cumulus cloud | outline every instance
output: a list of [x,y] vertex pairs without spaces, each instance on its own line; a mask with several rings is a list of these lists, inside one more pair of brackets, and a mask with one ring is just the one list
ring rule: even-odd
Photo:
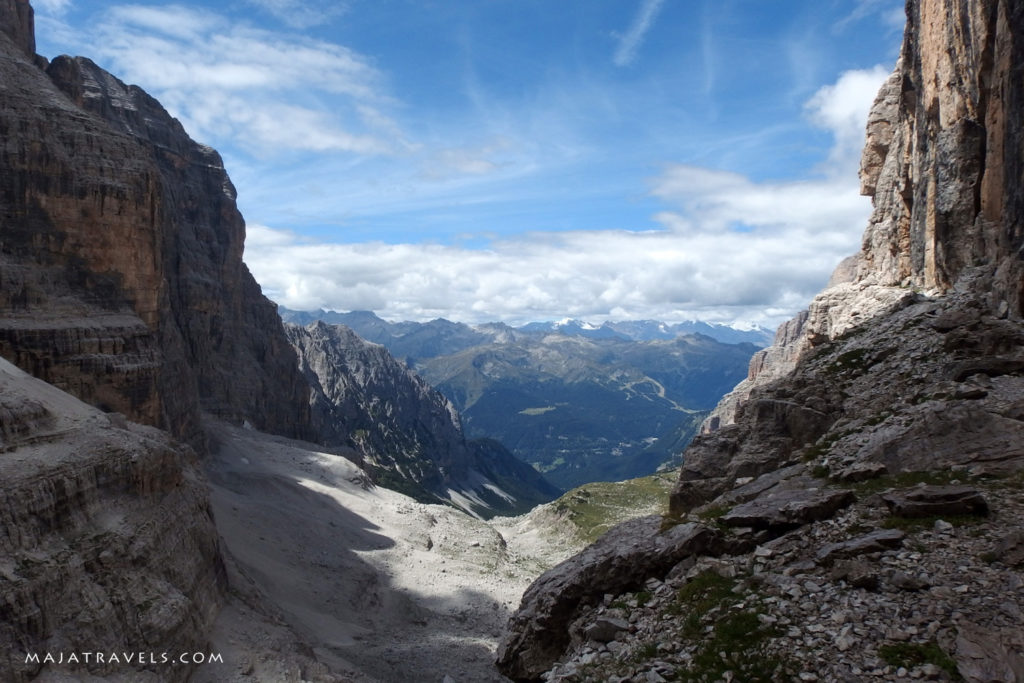
[[648,230],[581,230],[552,233],[531,233],[493,241],[486,250],[447,245],[314,243],[287,232],[263,226],[250,227],[245,258],[266,292],[279,303],[298,309],[374,310],[385,318],[423,320],[440,317],[473,322],[500,320],[515,322],[570,316],[594,321],[631,318],[688,319],[776,324],[803,306],[822,287],[836,263],[856,249],[871,206],[859,194],[855,170],[850,169],[853,148],[861,145],[867,109],[886,73],[881,69],[844,73],[836,83],[820,90],[806,106],[809,119],[833,133],[835,144],[819,178],[799,181],[756,182],[740,174],[678,164],[668,165],[651,184],[651,194],[665,204]]
[[635,60],[639,48],[642,44],[648,32],[652,27],[665,0],[643,0],[642,4],[630,27],[625,34],[619,37],[619,43],[612,60],[618,66],[627,66]]
[[823,87],[807,102],[806,109],[809,119],[817,125],[828,130],[833,134],[835,142],[825,167],[833,175],[847,175],[852,171],[856,171],[864,141],[864,128],[871,105],[882,82],[887,78],[889,71],[880,65],[868,70],[854,70],[843,73],[835,84]]
[[94,50],[125,80],[144,84],[198,139],[229,138],[261,155],[298,150],[351,152],[357,154],[383,154],[404,148],[401,133],[386,111],[394,103],[386,93],[384,79],[368,58],[343,46],[285,32],[265,30],[230,21],[213,12],[192,7],[124,5],[111,8],[101,20]]

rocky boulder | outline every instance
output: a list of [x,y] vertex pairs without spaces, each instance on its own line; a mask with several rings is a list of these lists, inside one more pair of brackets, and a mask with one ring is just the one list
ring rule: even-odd
[[717,554],[724,551],[726,544],[718,532],[703,525],[694,523],[682,524],[661,532],[662,519],[656,515],[626,522],[612,529],[581,553],[546,572],[531,585],[524,595],[519,609],[509,624],[509,633],[499,647],[497,664],[502,673],[516,680],[537,680],[561,655],[569,641],[568,625],[585,607],[595,605],[606,593],[617,593],[641,587],[649,578],[662,578],[677,564],[685,558],[703,554]]

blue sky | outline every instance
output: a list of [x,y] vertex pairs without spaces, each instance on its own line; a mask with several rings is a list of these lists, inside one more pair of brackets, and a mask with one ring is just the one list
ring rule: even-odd
[[688,319],[775,324],[805,305],[841,258],[857,249],[871,205],[857,194],[856,170],[867,107],[897,56],[903,23],[902,1],[888,0],[258,0],[170,4],[35,0],[39,53],[87,55],[116,75],[156,95],[196,139],[222,152],[249,226],[246,260],[269,296],[291,308],[373,309],[386,318],[522,322],[571,316],[594,321],[631,318]]

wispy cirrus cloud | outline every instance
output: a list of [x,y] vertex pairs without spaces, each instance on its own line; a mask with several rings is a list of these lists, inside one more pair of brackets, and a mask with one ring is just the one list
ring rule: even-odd
[[629,29],[619,37],[619,43],[613,57],[613,62],[618,66],[623,67],[632,64],[636,58],[638,50],[655,21],[665,0],[643,0],[642,4]]
[[314,0],[247,0],[248,4],[261,8],[291,28],[300,30],[325,24],[348,11],[348,3],[337,0],[320,1]]
[[367,155],[394,153],[408,144],[387,110],[394,105],[382,76],[368,58],[343,46],[281,31],[273,31],[235,22],[209,10],[177,5],[125,5],[112,7],[99,20],[95,50],[123,80],[144,84],[198,139],[227,138],[261,156],[298,150],[348,152]]
[[905,9],[903,0],[857,0],[854,8],[834,24],[833,31],[839,32],[845,30],[850,26],[873,15],[878,15],[890,30],[897,30],[902,29],[906,21]]

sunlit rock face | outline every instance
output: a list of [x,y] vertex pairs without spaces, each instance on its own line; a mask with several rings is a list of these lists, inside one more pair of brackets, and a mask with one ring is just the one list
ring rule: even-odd
[[[859,254],[841,264],[830,286],[813,300],[807,311],[780,327],[774,346],[756,355],[747,380],[723,401],[706,423],[684,466],[683,480],[694,482],[726,477],[732,469],[765,471],[797,449],[821,436],[823,428],[850,411],[850,401],[826,400],[830,379],[821,376],[815,399],[804,406],[825,413],[817,429],[794,436],[793,429],[768,427],[770,443],[784,443],[774,456],[751,456],[756,466],[736,454],[760,442],[743,437],[755,422],[763,430],[766,423],[751,416],[763,402],[756,390],[791,376],[801,363],[852,334],[872,333],[871,324],[919,302],[922,296],[934,297],[942,308],[977,310],[947,314],[973,319],[974,327],[954,326],[971,339],[947,343],[948,363],[960,362],[959,354],[1003,353],[1013,347],[995,341],[1016,325],[997,322],[1022,318],[1024,190],[1021,185],[1024,162],[1024,82],[1014,75],[1024,61],[1024,8],[992,0],[963,3],[923,0],[908,3],[906,35],[897,67],[881,89],[869,116],[861,169],[862,189],[872,196],[874,208]],[[893,346],[909,358],[924,340],[900,329],[897,336],[876,340],[879,346]],[[693,485],[683,482],[676,500],[679,508],[712,494],[718,487],[712,486],[693,499]],[[741,421],[744,410],[748,413],[745,425],[724,435],[710,433]],[[888,396],[900,394],[900,380],[889,376]],[[932,351],[926,357],[938,373],[940,357]],[[801,381],[811,387],[816,383],[804,370]],[[805,409],[791,408],[791,418]]]

